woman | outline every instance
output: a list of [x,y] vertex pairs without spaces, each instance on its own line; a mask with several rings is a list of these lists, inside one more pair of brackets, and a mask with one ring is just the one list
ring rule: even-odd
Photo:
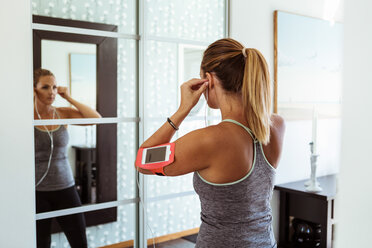
[[[47,126],[35,126],[35,156],[36,178],[36,209],[37,213],[51,211],[61,209],[82,206],[81,202],[76,189],[74,180],[70,165],[67,156],[68,134],[67,129],[67,125],[51,125]],[[57,86],[55,76],[49,70],[41,69],[37,69],[34,73],[34,119],[99,118],[101,117],[99,113],[87,106],[73,99],[69,94],[67,87],[63,87]],[[57,221],[66,235],[71,247],[87,247],[87,243],[85,231],[85,219],[83,214],[76,214],[67,216],[57,217]],[[37,220],[37,247],[50,247],[51,239],[51,219]],[[56,97],[57,93],[75,107],[53,107],[52,105]]]
[[[195,191],[199,196],[201,203],[201,225],[197,240],[196,247],[252,247],[256,248],[277,247],[272,228],[272,217],[270,203],[274,182],[275,172],[278,165],[282,147],[284,131],[284,121],[279,115],[270,115],[271,107],[271,99],[269,74],[266,62],[261,53],[255,49],[245,48],[239,43],[232,39],[221,39],[211,44],[205,51],[201,65],[201,79],[193,79],[181,85],[181,102],[177,111],[170,119],[170,123],[166,123],[144,142],[141,147],[149,147],[170,142],[175,131],[198,101],[202,93],[206,91],[209,107],[220,110],[223,119],[221,123],[191,132],[175,141],[175,155],[174,162],[164,168],[164,174],[168,176],[176,176],[194,172],[193,182]],[[141,173],[150,174],[147,170],[137,168]]]

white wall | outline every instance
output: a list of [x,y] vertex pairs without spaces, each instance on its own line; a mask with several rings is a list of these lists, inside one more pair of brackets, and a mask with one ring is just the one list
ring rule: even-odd
[[32,247],[36,246],[35,231],[35,201],[34,176],[33,132],[32,121],[33,117],[32,94],[32,44],[31,21],[31,1],[25,0],[11,1],[3,2],[0,11],[0,30],[1,34],[0,45],[1,49],[0,64],[0,111],[1,115],[0,132],[0,193],[1,197],[0,212],[0,247]]
[[[319,18],[323,18],[323,16],[326,0],[266,0],[262,1],[246,0],[231,0],[230,13],[230,37],[239,41],[247,47],[256,48],[262,52],[268,62],[272,81],[274,76],[274,55],[273,14],[275,10],[284,11],[296,14]],[[278,167],[276,184],[305,179],[309,177],[310,173],[309,143],[311,140],[311,135],[312,125],[311,120],[305,121],[287,121],[283,152],[279,168]],[[318,121],[318,130],[319,164],[317,174],[319,176],[337,173],[339,170],[340,158],[340,149],[341,121],[338,119],[322,119]],[[273,222],[276,238],[278,238],[279,193],[274,192],[272,203],[274,221]],[[341,2],[335,16],[335,21],[342,21],[343,6]]]
[[345,1],[344,61],[344,103],[343,107],[342,148],[341,165],[339,183],[339,195],[337,204],[339,207],[336,212],[337,224],[336,247],[344,248],[355,247],[372,247],[371,238],[372,202],[370,193],[372,188],[371,173],[372,175],[371,156],[371,145],[372,135],[371,131],[372,115],[372,100],[371,96],[372,88],[371,60],[372,54],[372,29],[367,27],[372,21],[372,16],[369,14],[372,7],[372,2],[364,0]]

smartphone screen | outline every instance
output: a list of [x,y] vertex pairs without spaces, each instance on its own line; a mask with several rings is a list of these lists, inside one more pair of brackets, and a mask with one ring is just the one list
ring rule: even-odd
[[162,146],[164,147],[159,147],[148,149],[147,150],[146,154],[145,163],[153,163],[163,161],[165,161],[166,153],[166,146]]

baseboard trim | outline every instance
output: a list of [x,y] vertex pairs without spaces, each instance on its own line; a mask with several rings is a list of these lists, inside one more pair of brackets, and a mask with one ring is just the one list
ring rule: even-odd
[[179,232],[166,235],[157,237],[153,239],[152,238],[147,240],[147,244],[149,245],[153,245],[153,241],[155,240],[155,244],[164,242],[181,238],[185,236],[196,234],[199,232],[199,228],[193,228],[195,229],[191,229]]
[[[153,239],[151,238],[147,240],[147,245],[153,245],[154,240],[155,241],[155,245],[159,243],[163,243],[164,242],[181,238],[185,236],[196,234],[199,232],[199,228],[195,228],[191,229],[179,232],[156,237]],[[133,247],[134,243],[134,240],[129,240],[127,241],[126,241],[110,245],[101,247],[102,248],[126,248]]]

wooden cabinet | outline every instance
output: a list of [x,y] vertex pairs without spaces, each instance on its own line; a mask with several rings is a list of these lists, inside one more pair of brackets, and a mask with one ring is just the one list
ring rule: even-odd
[[274,189],[280,191],[279,230],[279,236],[278,247],[295,247],[292,237],[291,223],[291,219],[296,218],[306,221],[321,224],[321,231],[320,248],[331,248],[332,246],[334,223],[334,202],[336,195],[336,175],[330,175],[317,178],[323,190],[318,193],[311,193],[306,191],[304,184],[306,180],[276,185]]
[[96,180],[97,176],[96,159],[96,148],[72,146],[76,151],[76,155],[75,166],[76,164],[75,172],[76,176],[75,177],[75,183],[79,193],[82,203],[85,204],[96,203],[96,187],[97,183]]

